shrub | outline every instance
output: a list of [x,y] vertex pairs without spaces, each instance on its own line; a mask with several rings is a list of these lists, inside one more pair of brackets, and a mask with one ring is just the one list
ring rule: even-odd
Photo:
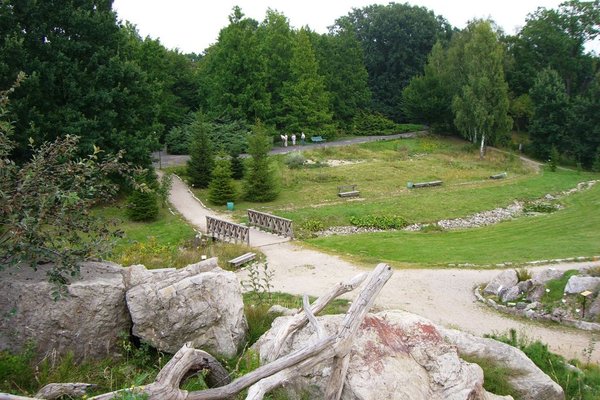
[[352,122],[352,133],[356,135],[361,135],[365,136],[370,135],[382,135],[396,133],[397,124],[383,115],[378,113],[373,113],[359,112],[354,118]]
[[548,161],[548,167],[550,171],[554,172],[558,169],[557,168],[559,161],[560,156],[558,150],[555,146],[553,146],[550,153],[550,157]]
[[351,216],[350,219],[351,224],[358,227],[368,228],[383,229],[400,229],[408,225],[407,221],[403,217],[396,215],[379,216],[377,215],[366,215],[362,216]]
[[127,214],[130,219],[134,221],[152,221],[156,219],[159,213],[158,197],[155,192],[147,188],[142,188],[135,191],[128,197]]
[[234,201],[237,197],[237,192],[232,179],[231,164],[227,156],[221,155],[217,160],[214,168],[212,172],[211,180],[209,186],[209,191],[208,195],[210,202],[216,205],[223,205],[230,201]]
[[517,275],[518,282],[523,282],[528,280],[532,278],[532,275],[530,271],[525,268],[517,268],[519,269],[515,269],[515,271]]
[[545,202],[535,201],[537,202],[530,202],[526,203],[523,207],[523,211],[527,213],[550,213],[556,211],[557,207],[551,203]]
[[301,152],[293,152],[288,154],[287,154],[284,160],[284,163],[291,169],[296,169],[300,168],[306,163],[306,159],[304,156]]

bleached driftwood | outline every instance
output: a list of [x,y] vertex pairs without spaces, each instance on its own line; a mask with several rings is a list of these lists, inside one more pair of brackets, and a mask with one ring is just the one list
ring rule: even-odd
[[[123,391],[133,390],[147,395],[149,400],[169,399],[178,400],[217,400],[228,399],[249,387],[247,400],[262,400],[265,394],[295,377],[307,372],[320,363],[333,359],[334,367],[326,394],[326,400],[336,400],[340,398],[345,380],[353,338],[380,291],[392,274],[391,268],[385,264],[379,264],[370,275],[369,279],[348,311],[338,332],[326,337],[320,337],[314,342],[301,349],[276,359],[229,383],[227,373],[214,357],[203,351],[191,348],[189,343],[182,347],[158,374],[155,383],[133,389],[125,389],[96,396],[89,400],[107,400],[119,395]],[[322,332],[316,320],[311,316],[322,310],[328,302],[340,295],[356,288],[365,280],[367,274],[361,274],[346,283],[340,283],[323,296],[316,300],[312,307],[304,306],[308,313],[299,313],[291,319],[287,326],[282,328],[277,334],[273,349],[269,356],[277,357],[287,338],[311,318],[317,332]],[[188,392],[179,388],[182,381],[193,371],[208,370],[207,384],[212,388],[200,391]]]

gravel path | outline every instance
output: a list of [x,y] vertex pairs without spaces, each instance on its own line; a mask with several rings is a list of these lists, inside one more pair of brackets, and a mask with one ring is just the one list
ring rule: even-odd
[[[472,292],[474,286],[491,280],[500,270],[447,269],[409,269],[397,270],[384,288],[376,303],[376,307],[387,309],[401,309],[421,315],[443,326],[460,329],[478,335],[495,332],[504,332],[511,328],[531,339],[539,339],[548,344],[552,350],[568,358],[586,359],[584,353],[586,349],[592,349],[590,360],[600,363],[600,348],[593,346],[598,338],[591,333],[553,325],[544,325],[533,321],[519,320],[497,313],[477,302]],[[333,284],[346,280],[364,270],[338,257],[306,248],[302,244],[252,229],[250,235],[251,245],[259,248],[267,257],[269,267],[275,272],[272,282],[274,290],[296,294],[322,295]],[[196,200],[182,181],[175,177],[170,197],[171,203],[185,218],[201,230],[205,230],[205,215],[212,215],[229,220],[228,214],[217,214]],[[589,265],[600,265],[600,261],[594,262],[552,264],[551,267],[563,270]],[[245,279],[245,270],[238,273],[240,279]],[[549,266],[539,266],[531,269],[545,268]]]

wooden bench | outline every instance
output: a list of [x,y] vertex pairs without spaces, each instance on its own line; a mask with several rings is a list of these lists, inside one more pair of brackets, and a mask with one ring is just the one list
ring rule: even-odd
[[438,180],[434,181],[413,183],[414,182],[408,182],[407,185],[408,188],[420,188],[424,187],[441,186],[443,182],[444,181]]
[[311,139],[312,142],[315,143],[325,142],[327,140],[320,136],[312,136]]
[[356,185],[344,185],[342,186],[338,186],[338,196],[341,197],[354,197],[359,196],[360,192],[356,189]]
[[231,265],[235,267],[239,267],[239,266],[255,259],[256,255],[255,253],[250,252],[242,255],[233,259],[228,261]]
[[507,172],[503,172],[501,173],[489,176],[489,179],[503,179],[507,177]]

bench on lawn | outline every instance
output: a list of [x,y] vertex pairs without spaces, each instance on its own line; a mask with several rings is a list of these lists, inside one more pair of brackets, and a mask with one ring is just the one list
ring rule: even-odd
[[489,176],[490,179],[503,179],[507,177],[507,172],[503,172],[501,173]]
[[320,136],[312,136],[311,139],[312,142],[315,143],[325,142],[327,140]]
[[228,261],[231,265],[235,267],[239,267],[239,266],[255,259],[256,255],[255,253],[250,252],[242,255],[233,259]]
[[341,197],[354,197],[359,196],[360,193],[359,190],[356,190],[356,185],[345,185],[341,186],[338,186],[338,196]]
[[420,188],[424,187],[441,186],[443,182],[444,181],[438,180],[435,181],[423,182],[412,183],[414,182],[408,182],[407,185],[408,188]]

